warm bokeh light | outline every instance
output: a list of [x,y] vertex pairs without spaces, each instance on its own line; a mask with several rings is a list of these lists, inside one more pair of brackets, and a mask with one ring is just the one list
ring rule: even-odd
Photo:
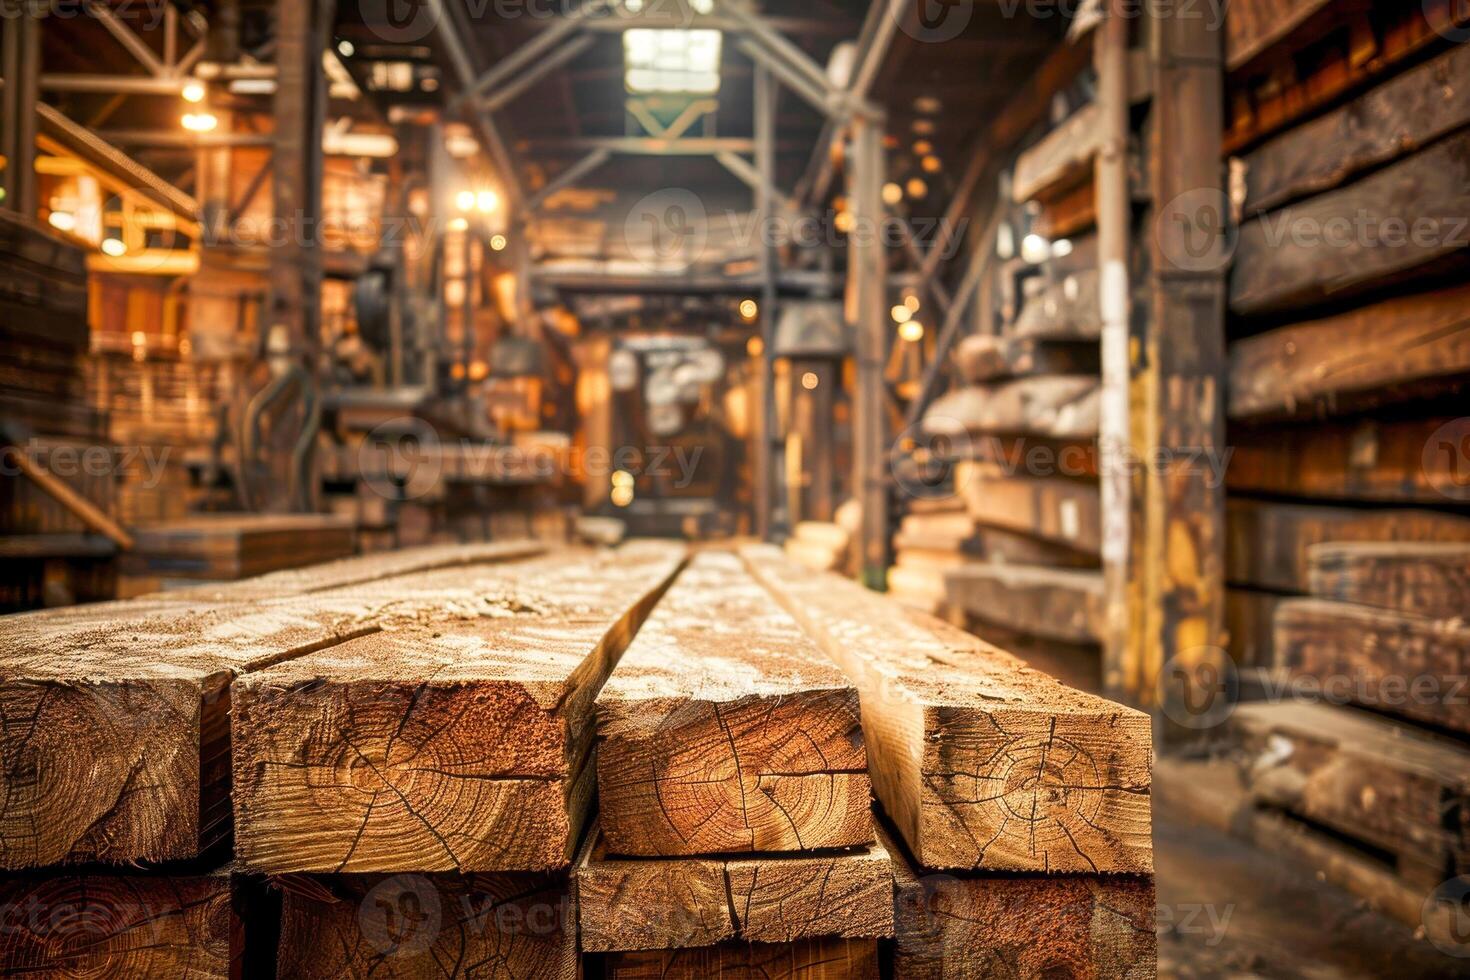
[[801,379],[802,387],[807,390],[815,390],[819,385],[819,378],[814,372],[805,372]]
[[910,320],[900,326],[899,333],[901,338],[908,342],[917,342],[923,339],[925,331],[924,325],[916,320]]
[[748,322],[753,321],[759,316],[759,307],[755,300],[751,299],[744,299],[739,306],[739,312],[742,318]]

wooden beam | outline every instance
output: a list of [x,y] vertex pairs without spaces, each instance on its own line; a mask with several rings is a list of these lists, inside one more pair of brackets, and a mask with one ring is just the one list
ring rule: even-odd
[[260,920],[269,915],[268,901],[258,894],[236,896],[231,873],[148,874],[94,871],[0,878],[0,907],[7,909],[6,941],[0,945],[0,971],[11,976],[158,976],[220,978],[244,975],[248,924],[236,902],[256,901]]
[[[1073,113],[1036,143],[1029,147],[1017,157],[1012,178],[1012,200],[1018,204],[1043,198],[1052,198],[1085,181],[1092,171],[1093,159],[1099,150],[1100,134],[1100,108],[1095,102]],[[1126,63],[1123,81],[1126,86]],[[1126,104],[1126,87],[1123,96]]]
[[1009,472],[1003,465],[978,461],[957,466],[955,474],[956,491],[965,502],[968,515],[980,524],[1014,531],[1091,555],[1100,555],[1102,544],[1102,523],[1099,489],[1094,481],[1057,476],[1040,476]]
[[442,875],[346,875],[317,878],[286,876],[276,879],[283,897],[276,974],[297,977],[364,977],[388,972],[388,976],[487,975],[576,980],[582,975],[576,937],[576,903],[565,874]]
[[861,522],[856,553],[861,580],[872,588],[882,588],[889,560],[889,437],[884,405],[884,378],[890,333],[885,296],[884,277],[886,265],[880,236],[876,233],[884,213],[881,197],[885,168],[880,126],[869,120],[855,120],[848,190],[855,226],[864,232],[848,245],[846,317],[855,332],[856,387],[853,400],[853,494],[860,504]]
[[682,548],[640,544],[600,557],[553,556],[511,566],[484,566],[470,576],[455,569],[377,586],[430,609],[421,629],[386,631],[341,644],[316,656],[280,664],[243,681],[232,691],[232,717],[236,854],[248,868],[272,873],[545,870],[566,866],[576,845],[592,792],[593,698],[647,611],[678,566]]
[[1281,810],[1389,854],[1401,877],[1430,891],[1455,875],[1470,872],[1470,839],[1460,815],[1470,809],[1470,752],[1460,743],[1362,712],[1327,703],[1289,702],[1239,705],[1229,722],[1250,765],[1241,768],[1251,797],[1258,805]]
[[1227,573],[1230,583],[1283,592],[1306,593],[1312,591],[1311,554],[1315,546],[1336,542],[1345,545],[1379,542],[1419,545],[1433,543],[1470,544],[1470,518],[1430,510],[1344,508],[1253,500],[1233,496],[1227,506]]
[[1336,315],[1243,338],[1230,347],[1230,416],[1234,418],[1310,416],[1361,409],[1408,398],[1420,398],[1463,384],[1470,371],[1470,285],[1397,298]]
[[[1146,318],[1129,335],[1131,459],[1148,461],[1147,466],[1130,467],[1130,518],[1125,539],[1109,518],[1104,562],[1134,569],[1139,626],[1129,631],[1131,645],[1105,665],[1105,690],[1176,720],[1190,717],[1187,685],[1224,659],[1224,487],[1209,464],[1224,456],[1225,294],[1224,234],[1207,237],[1204,256],[1189,247],[1198,243],[1198,231],[1224,199],[1224,173],[1220,162],[1223,92],[1221,25],[1154,9],[1144,19],[1154,77],[1147,169],[1156,224],[1149,240]],[[1203,197],[1205,209],[1192,207]]]
[[1233,493],[1272,494],[1290,497],[1443,506],[1470,498],[1464,475],[1466,437],[1470,437],[1470,422],[1442,418],[1325,423],[1327,424],[1239,428],[1232,430],[1233,451],[1226,472],[1228,487]]
[[1043,976],[1057,970],[1072,976],[1120,977],[1156,974],[1155,889],[1151,876],[1025,876],[933,875],[904,855],[895,855],[896,931],[893,968],[895,977],[922,977],[934,980],[960,980],[980,976]]
[[1279,665],[1298,681],[1321,691],[1319,696],[1335,703],[1349,702],[1463,733],[1470,732],[1470,716],[1464,709],[1470,666],[1470,628],[1462,619],[1441,620],[1316,599],[1293,599],[1281,603],[1276,614],[1275,650]]
[[3,177],[4,200],[0,205],[21,215],[29,223],[38,219],[38,206],[35,167],[36,114],[34,108],[38,101],[38,86],[41,64],[41,18],[38,12],[25,7],[7,18],[7,28],[0,40],[0,70],[6,83],[0,91],[4,111],[0,113],[0,153],[7,161]]
[[1226,64],[1231,71],[1241,68],[1271,47],[1280,43],[1314,15],[1330,4],[1330,0],[1238,0],[1232,4],[1229,18],[1224,18]]
[[861,846],[873,842],[869,785],[856,690],[730,553],[700,553],[667,592],[597,696],[597,778],[603,835],[610,853],[633,856],[680,856]]
[[122,551],[130,551],[136,542],[131,534],[95,505],[67,484],[40,465],[23,450],[16,447],[6,447],[3,452],[10,465],[33,482],[91,530],[103,535],[110,540]]
[[1104,631],[1105,601],[1102,576],[1098,571],[970,562],[943,573],[949,604],[980,620],[1023,634],[1075,644],[1100,644]]
[[1048,375],[1072,375],[1097,374],[1101,368],[1097,344],[1000,337],[989,335],[975,335],[960,340],[954,356],[962,378],[972,384],[978,384]]
[[602,167],[612,157],[612,151],[605,148],[592,150],[580,160],[560,172],[542,188],[526,200],[527,213],[539,211],[555,195],[575,185],[581,180]]
[[856,684],[860,694],[874,792],[918,863],[928,868],[1063,872],[1151,872],[1152,866],[1149,808],[1151,743],[1149,719],[1144,714],[1066,688],[968,633],[875,596],[852,581],[798,569],[770,546],[749,546],[740,551],[755,574]]
[[688,948],[733,941],[778,943],[829,937],[886,939],[893,935],[893,876],[889,852],[881,840],[863,848],[828,853],[668,859],[631,859],[612,856],[594,826],[575,869],[581,945],[589,953]]
[[1313,596],[1440,619],[1451,619],[1464,615],[1470,607],[1470,543],[1433,543],[1366,542],[1352,543],[1333,542],[1314,545],[1309,549],[1310,589]]
[[1065,276],[1048,286],[1038,295],[1028,300],[1006,332],[1009,337],[1017,339],[1047,340],[1096,341],[1102,337],[1103,321],[1100,300],[1101,279],[1096,269],[1087,269]]
[[1470,91],[1453,81],[1470,75],[1470,47],[1458,45],[1430,61],[1384,82],[1345,106],[1276,137],[1245,156],[1246,195],[1243,207],[1247,214],[1256,214],[1308,195],[1329,191],[1364,171],[1412,153],[1470,122]]
[[704,980],[711,977],[759,977],[765,980],[879,980],[880,964],[877,942],[873,940],[823,938],[787,943],[730,943],[713,946],[674,950],[615,953],[606,957],[605,980]]
[[1058,439],[1091,438],[1098,433],[1099,382],[1095,376],[1059,375],[1032,377],[994,384],[959,387],[937,399],[923,418],[924,432],[936,435],[1025,434]]
[[1235,252],[1230,291],[1230,309],[1241,314],[1265,314],[1346,299],[1368,290],[1421,277],[1436,269],[1436,263],[1466,249],[1470,236],[1458,216],[1470,213],[1470,187],[1457,176],[1470,154],[1470,131],[1450,137],[1351,184],[1250,220],[1241,227]]

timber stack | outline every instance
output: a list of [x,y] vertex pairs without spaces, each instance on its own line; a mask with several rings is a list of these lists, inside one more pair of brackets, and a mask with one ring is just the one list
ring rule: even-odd
[[[1436,937],[1437,889],[1470,870],[1464,843],[1470,769],[1464,687],[1470,648],[1470,496],[1465,467],[1470,440],[1462,393],[1470,359],[1465,237],[1456,233],[1466,206],[1465,183],[1448,175],[1470,157],[1470,93],[1457,83],[1470,73],[1470,48],[1439,43],[1466,14],[1462,4],[1340,6],[1340,30],[1323,36],[1304,23],[1280,23],[1271,4],[1251,3],[1233,11],[1229,26],[1226,150],[1236,157],[1242,217],[1229,285],[1227,531],[1226,554],[1228,648],[1244,694],[1264,691],[1268,699],[1200,719],[1224,731],[1239,763],[1234,805],[1202,807],[1264,849],[1293,856],[1380,909]],[[1281,66],[1311,48],[1314,68],[1310,76],[1289,79]],[[1354,228],[1327,248],[1296,231]]]
[[11,617],[0,640],[0,731],[7,791],[0,800],[0,889],[8,915],[0,971],[44,975],[360,977],[380,976],[701,977],[732,971],[774,977],[974,977],[1002,968],[1106,977],[1153,976],[1150,723],[1145,715],[1070,689],[977,638],[837,577],[804,569],[770,545],[688,555],[681,544],[634,541],[613,550],[551,549],[532,543],[446,547],[363,557],[97,606]]

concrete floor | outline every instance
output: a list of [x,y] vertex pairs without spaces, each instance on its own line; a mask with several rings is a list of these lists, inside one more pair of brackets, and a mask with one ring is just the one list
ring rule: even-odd
[[1154,835],[1159,911],[1159,976],[1187,980],[1235,980],[1239,978],[1309,978],[1315,980],[1358,978],[1433,978],[1470,977],[1470,958],[1458,959],[1443,954],[1405,926],[1370,909],[1358,898],[1316,879],[1310,870],[1257,850],[1243,842],[1195,822],[1168,802],[1155,796]]

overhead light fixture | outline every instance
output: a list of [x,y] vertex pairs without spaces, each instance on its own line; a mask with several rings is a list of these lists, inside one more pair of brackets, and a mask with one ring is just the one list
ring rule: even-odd
[[500,207],[500,197],[494,190],[479,190],[475,195],[475,206],[481,213],[488,214],[495,212]]
[[197,80],[191,80],[186,82],[181,90],[180,95],[184,101],[193,104],[201,103],[204,99],[206,94],[205,84]]
[[921,179],[916,177],[909,180],[906,185],[906,190],[909,196],[913,198],[923,198],[927,196],[929,189],[927,183]]
[[350,40],[344,39],[338,42],[337,47],[338,53],[343,57],[351,58],[355,52],[355,46]]
[[819,386],[820,380],[817,374],[813,372],[805,372],[801,379],[801,383],[804,389],[809,391],[814,390]]
[[900,336],[903,340],[911,343],[915,343],[923,339],[925,331],[923,324],[916,320],[911,320],[900,325],[899,332]]
[[1021,258],[1029,264],[1039,264],[1051,257],[1051,242],[1039,234],[1031,233],[1024,237],[1021,244]]
[[891,310],[891,315],[894,321],[899,324],[904,324],[912,320],[914,313],[907,305],[900,304],[895,306]]
[[759,316],[759,307],[755,300],[751,299],[744,299],[739,306],[739,311],[742,318],[748,322],[754,321]]
[[508,246],[508,238],[503,234],[493,234],[489,241],[489,245],[492,250],[497,252],[504,251]]
[[113,257],[119,257],[125,254],[127,251],[126,245],[120,239],[114,238],[107,238],[102,241],[100,247],[102,252],[107,255]]
[[882,192],[882,198],[885,203],[891,206],[896,206],[902,202],[904,194],[902,186],[896,183],[891,182],[884,185]]
[[719,91],[722,34],[719,30],[699,29],[656,29],[638,28],[624,32],[625,82],[628,92],[636,94],[664,93],[671,94],[711,95]]
[[218,118],[209,112],[199,112],[197,113],[187,113],[182,116],[181,121],[183,128],[191,132],[204,133],[214,130],[218,124]]
[[462,190],[456,196],[456,205],[459,211],[466,212],[472,210],[476,204],[476,196],[474,192],[469,190]]
[[56,229],[67,232],[75,230],[77,223],[75,214],[69,211],[56,210],[50,212],[48,216],[48,223]]

